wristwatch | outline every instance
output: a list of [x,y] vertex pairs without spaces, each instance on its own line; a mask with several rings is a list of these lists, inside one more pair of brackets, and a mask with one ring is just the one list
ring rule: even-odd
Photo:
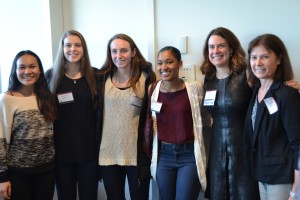
[[298,194],[292,191],[290,191],[290,194],[289,194],[291,198],[295,198],[297,195]]

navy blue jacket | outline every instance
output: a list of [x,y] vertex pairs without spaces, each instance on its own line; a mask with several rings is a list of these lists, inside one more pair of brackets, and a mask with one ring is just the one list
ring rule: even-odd
[[251,118],[253,106],[258,92],[259,87],[254,89],[251,101],[248,110],[245,123],[244,142],[245,158],[254,176],[261,182],[270,184],[293,183],[294,179],[294,169],[300,170],[300,94],[294,89],[285,85],[282,81],[273,83],[264,98],[273,97],[277,103],[278,111],[270,115],[266,105],[263,100],[259,103],[256,116],[254,131],[253,131]]

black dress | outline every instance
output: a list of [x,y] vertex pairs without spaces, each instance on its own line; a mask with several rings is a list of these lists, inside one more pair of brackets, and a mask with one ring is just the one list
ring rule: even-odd
[[211,115],[213,120],[209,154],[208,159],[207,183],[206,197],[213,200],[230,200],[254,200],[259,199],[258,184],[251,175],[249,170],[245,165],[243,150],[243,140],[244,122],[252,92],[252,91],[247,82],[246,72],[233,73],[225,79],[219,79],[215,78],[211,79],[206,78],[204,84],[205,91],[216,90],[217,92],[214,106],[205,106],[208,111]]

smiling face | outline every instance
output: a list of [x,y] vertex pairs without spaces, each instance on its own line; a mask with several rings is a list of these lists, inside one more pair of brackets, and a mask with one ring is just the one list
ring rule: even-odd
[[158,58],[157,64],[160,75],[162,80],[167,81],[171,81],[179,78],[179,70],[182,66],[182,61],[178,61],[175,57],[170,50],[166,50],[159,53]]
[[16,72],[17,78],[22,85],[25,86],[30,87],[34,87],[35,84],[38,80],[41,72],[37,61],[35,57],[31,55],[26,54],[18,58],[16,65],[17,65]]
[[83,56],[83,50],[82,43],[79,37],[74,35],[69,35],[63,40],[64,44],[63,45],[64,55],[67,61],[71,63],[76,63],[80,62]]
[[218,68],[229,67],[229,63],[230,55],[232,52],[227,42],[223,37],[217,35],[213,35],[209,38],[208,43],[209,59],[212,64],[216,67]]
[[111,57],[114,64],[119,68],[130,68],[131,66],[131,61],[134,56],[135,56],[136,52],[135,48],[132,52],[129,42],[126,41],[121,39],[116,39],[112,41],[110,45]]
[[250,61],[251,69],[253,73],[258,79],[269,80],[273,80],[275,74],[277,69],[277,67],[280,63],[280,59],[273,51],[269,51],[262,45],[258,45],[251,50],[250,57]]

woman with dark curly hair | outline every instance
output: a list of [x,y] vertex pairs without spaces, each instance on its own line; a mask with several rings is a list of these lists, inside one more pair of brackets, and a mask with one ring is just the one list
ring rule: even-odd
[[210,32],[207,37],[204,46],[203,52],[204,60],[201,66],[201,70],[205,77],[204,84],[205,96],[203,105],[210,114],[213,122],[211,131],[206,131],[210,129],[204,129],[204,133],[206,144],[209,148],[207,178],[208,176],[208,185],[206,193],[207,197],[213,200],[255,200],[259,199],[258,188],[257,182],[253,179],[248,169],[245,164],[242,143],[245,117],[251,96],[252,90],[248,83],[246,72],[247,65],[246,60],[246,55],[237,37],[229,30],[222,27],[218,27]]

